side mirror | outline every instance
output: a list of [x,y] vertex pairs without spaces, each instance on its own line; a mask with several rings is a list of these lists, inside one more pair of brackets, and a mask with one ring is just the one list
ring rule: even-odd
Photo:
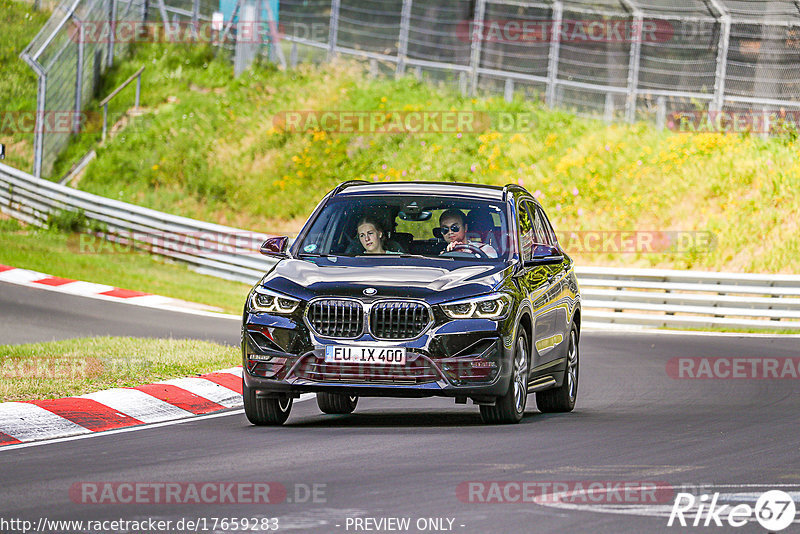
[[559,264],[563,262],[564,258],[563,254],[555,247],[539,244],[534,244],[532,259],[524,261],[524,266],[528,267]]
[[271,256],[280,258],[284,258],[288,256],[286,252],[288,245],[289,238],[285,235],[280,237],[273,237],[266,240],[260,247],[260,253],[267,256]]

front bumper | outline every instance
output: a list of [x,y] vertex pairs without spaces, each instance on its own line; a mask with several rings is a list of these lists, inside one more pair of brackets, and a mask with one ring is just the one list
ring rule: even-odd
[[[260,314],[249,314],[242,331],[243,373],[245,385],[262,396],[281,395],[297,396],[302,393],[325,391],[360,396],[413,397],[443,396],[450,397],[493,398],[505,394],[509,387],[512,350],[510,336],[504,335],[504,323],[488,320],[457,320],[436,324],[419,338],[397,342],[378,341],[366,334],[359,339],[341,340],[318,338],[299,321]],[[406,365],[384,365],[325,362],[325,346],[355,346],[406,347]]]

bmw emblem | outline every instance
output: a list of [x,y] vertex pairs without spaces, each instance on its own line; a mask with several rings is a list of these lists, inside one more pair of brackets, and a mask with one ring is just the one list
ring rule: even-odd
[[369,287],[363,290],[363,294],[367,296],[372,296],[376,294],[377,294],[377,289],[376,289],[372,287]]

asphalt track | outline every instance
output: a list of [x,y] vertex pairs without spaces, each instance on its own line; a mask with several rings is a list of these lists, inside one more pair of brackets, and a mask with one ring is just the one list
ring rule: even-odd
[[[578,407],[572,414],[542,415],[530,400],[527,414],[520,426],[481,426],[476,406],[457,406],[446,400],[361,399],[353,416],[322,416],[313,400],[297,403],[287,424],[279,428],[255,428],[238,412],[176,424],[29,447],[0,450],[0,519],[125,520],[206,518],[209,533],[212,518],[279,518],[280,532],[389,532],[354,528],[353,518],[411,518],[411,528],[400,532],[440,532],[448,530],[417,529],[418,518],[452,518],[451,532],[476,533],[537,532],[765,532],[756,522],[737,529],[710,527],[668,528],[666,516],[632,515],[630,503],[618,503],[601,513],[598,508],[567,509],[533,503],[472,503],[456,490],[466,481],[623,481],[712,488],[742,486],[741,491],[760,491],[786,485],[800,486],[800,389],[798,380],[677,380],[666,374],[667,361],[677,356],[800,357],[799,338],[741,337],[585,332],[581,341],[581,370]],[[237,343],[238,323],[146,309],[0,284],[0,344],[97,334],[191,337]],[[139,483],[176,482],[278,482],[288,489],[292,502],[310,485],[319,484],[318,502],[256,504],[85,503],[68,492],[77,483],[104,481]],[[782,532],[800,532],[797,522]],[[218,527],[217,532],[236,532]]]

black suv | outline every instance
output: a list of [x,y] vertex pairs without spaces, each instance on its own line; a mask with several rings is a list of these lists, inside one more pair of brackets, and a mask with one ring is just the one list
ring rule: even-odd
[[560,249],[556,235],[541,206],[524,188],[513,184],[503,187],[468,184],[420,182],[375,183],[350,180],[338,186],[323,199],[290,247],[288,237],[269,238],[260,251],[279,260],[247,296],[242,326],[243,396],[246,417],[255,425],[282,424],[287,420],[294,397],[314,391],[321,411],[338,415],[354,411],[359,396],[401,397],[447,396],[464,405],[469,398],[478,406],[485,423],[515,423],[521,421],[529,392],[535,392],[538,409],[544,412],[571,412],[577,396],[581,305],[572,259]]

